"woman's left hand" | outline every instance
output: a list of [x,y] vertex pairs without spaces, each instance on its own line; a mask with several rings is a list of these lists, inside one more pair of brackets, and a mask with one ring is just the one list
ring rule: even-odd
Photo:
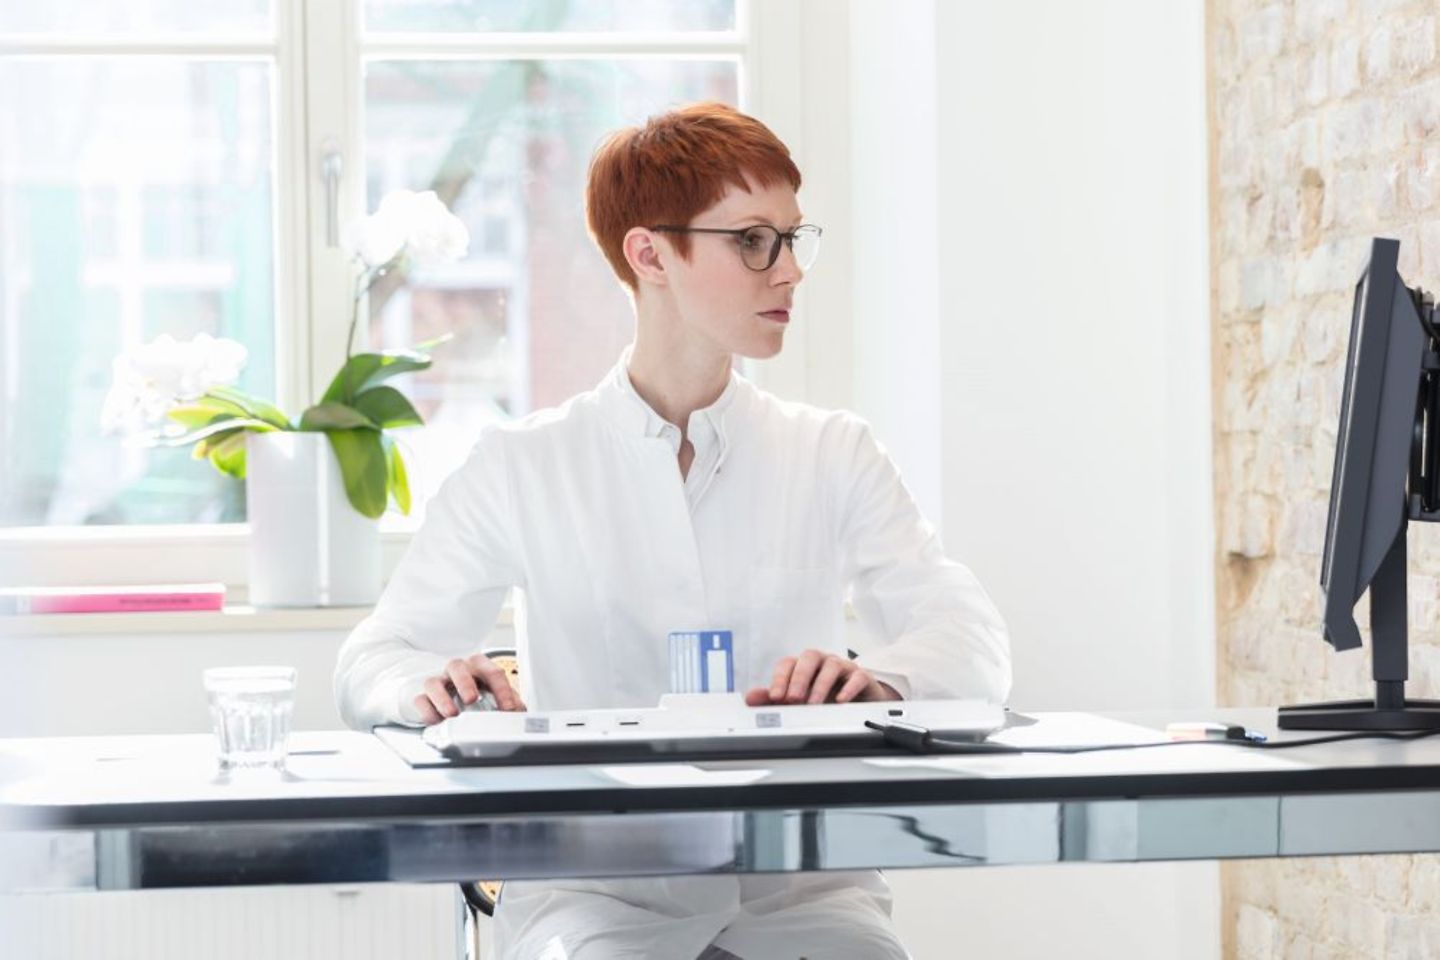
[[755,687],[745,695],[747,705],[756,706],[835,702],[894,700],[903,699],[892,687],[876,679],[853,660],[810,648],[797,656],[784,658],[777,664],[770,687]]

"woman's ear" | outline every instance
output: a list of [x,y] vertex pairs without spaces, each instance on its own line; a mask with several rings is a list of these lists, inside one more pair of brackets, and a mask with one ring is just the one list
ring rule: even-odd
[[622,250],[626,260],[640,282],[660,286],[668,286],[668,280],[662,259],[658,235],[642,227],[634,227],[627,232],[622,242]]

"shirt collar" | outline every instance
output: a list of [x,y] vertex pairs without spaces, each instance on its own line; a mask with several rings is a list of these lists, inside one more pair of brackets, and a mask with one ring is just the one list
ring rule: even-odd
[[[669,424],[639,395],[629,377],[628,368],[633,349],[633,344],[626,346],[617,362],[598,388],[601,409],[626,435],[650,438],[662,436]],[[723,443],[725,414],[733,407],[739,384],[743,379],[732,369],[726,386],[719,397],[710,405],[692,413],[686,434],[693,438],[713,432]]]

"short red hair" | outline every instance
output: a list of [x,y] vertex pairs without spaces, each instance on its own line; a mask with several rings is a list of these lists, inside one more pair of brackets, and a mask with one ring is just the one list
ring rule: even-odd
[[[634,292],[639,282],[624,256],[623,239],[630,228],[689,224],[697,215],[720,201],[729,185],[749,191],[748,180],[763,188],[785,182],[798,192],[802,178],[785,145],[763,123],[721,102],[700,102],[650,118],[643,127],[624,128],[609,135],[597,149],[590,163],[586,199],[587,224],[592,237],[621,281]],[[689,235],[672,233],[668,238],[682,257],[689,259]]]

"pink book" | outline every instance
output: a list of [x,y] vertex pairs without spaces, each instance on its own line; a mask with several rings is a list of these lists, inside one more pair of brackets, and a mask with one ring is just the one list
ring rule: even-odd
[[165,585],[0,588],[0,614],[22,615],[28,614],[178,611],[217,611],[223,608],[225,586],[219,582],[193,584]]

